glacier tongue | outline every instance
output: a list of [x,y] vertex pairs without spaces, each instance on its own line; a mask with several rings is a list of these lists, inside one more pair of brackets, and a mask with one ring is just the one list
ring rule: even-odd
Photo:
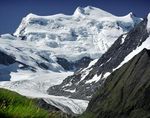
[[[83,100],[71,99],[66,97],[60,96],[56,96],[48,95],[46,91],[49,87],[58,84],[60,84],[64,78],[74,73],[68,72],[69,73],[64,72],[60,73],[53,73],[55,72],[50,73],[46,73],[40,72],[42,73],[37,73],[33,74],[32,72],[31,80],[26,80],[14,81],[4,82],[0,82],[0,88],[4,88],[9,89],[15,91],[24,96],[25,96],[33,98],[41,98],[47,103],[54,106],[67,113],[74,114],[80,114],[84,112],[88,104],[88,101]],[[23,75],[22,76],[26,76],[27,73],[22,73]],[[21,76],[15,76],[17,77],[15,78],[19,77]],[[37,74],[39,75],[36,75]]]

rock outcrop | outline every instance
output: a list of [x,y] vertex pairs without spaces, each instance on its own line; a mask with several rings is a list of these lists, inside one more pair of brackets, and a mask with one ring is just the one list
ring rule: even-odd
[[100,88],[97,92],[93,97],[89,104],[89,105],[86,111],[81,117],[82,118],[149,118],[150,116],[150,65],[150,50],[145,49],[133,58],[127,63],[122,66],[122,67],[111,74],[107,79],[104,85],[100,87]]

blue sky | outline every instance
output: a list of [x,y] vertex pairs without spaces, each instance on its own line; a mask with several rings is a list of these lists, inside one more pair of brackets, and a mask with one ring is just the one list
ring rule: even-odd
[[74,10],[79,6],[84,7],[89,5],[92,6],[100,8],[113,14],[116,15],[120,16],[121,15],[125,15],[129,13],[129,12],[133,12],[135,14],[139,17],[146,17],[146,16],[150,11],[150,0],[1,0],[0,3],[0,34],[7,33],[13,33],[19,25],[21,21],[21,19],[29,13],[32,13],[40,15],[49,15],[59,13],[69,14],[73,14]]

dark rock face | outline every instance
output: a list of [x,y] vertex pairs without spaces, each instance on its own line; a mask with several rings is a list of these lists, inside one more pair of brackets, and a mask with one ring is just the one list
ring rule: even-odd
[[89,57],[84,57],[82,58],[74,63],[74,64],[77,69],[76,70],[83,68],[86,68],[93,59],[92,59]]
[[[0,81],[10,81],[11,75],[10,77],[11,72],[17,72],[17,69],[22,69],[23,70],[27,69],[33,71],[34,71],[36,70],[32,67],[24,64],[18,61],[16,61],[15,57],[11,56],[13,55],[8,55],[8,54],[2,51],[0,51]],[[23,67],[19,67],[19,64],[23,65],[21,66]]]
[[[67,78],[59,85],[55,86],[52,87],[48,89],[49,94],[58,95],[62,95],[74,98],[90,100],[92,95],[99,86],[102,85],[105,80],[104,77],[104,75],[108,72],[112,73],[115,68],[119,66],[126,56],[139,46],[148,38],[149,34],[147,31],[147,19],[145,19],[134,28],[130,31],[130,32],[125,35],[127,35],[123,43],[122,41],[123,35],[118,38],[115,42],[109,49],[106,53],[105,52],[99,60],[98,60],[96,64],[91,67],[90,68],[90,72],[86,75],[85,79],[81,80],[83,72],[82,70],[75,72],[75,74],[74,75]],[[96,75],[98,76],[101,75],[98,82],[86,83],[86,82],[91,79]],[[73,93],[64,91],[66,90],[64,89],[68,89],[72,90],[76,89],[77,90]],[[66,85],[70,84],[70,86],[68,86]],[[66,87],[67,86],[67,88],[63,88]]]
[[101,86],[90,102],[88,107],[86,111],[82,116],[81,118],[149,118],[150,116],[150,65],[150,50],[145,49],[137,55],[127,63],[125,64],[119,69],[114,72],[108,77],[103,86]]
[[[16,64],[15,58],[11,56],[4,53],[5,52],[0,51],[0,81],[9,81],[11,77],[10,74],[12,71],[16,71],[16,67],[15,62]],[[11,65],[13,66],[10,66]]]
[[[145,20],[141,22],[141,23],[128,33],[123,44],[121,44],[122,37],[121,35],[118,39],[110,48],[99,60],[95,65],[94,67],[97,68],[97,67],[99,68],[98,71],[98,75],[103,72],[103,73],[108,72],[112,72],[112,69],[116,67],[121,63],[119,62],[122,62],[127,55],[139,46],[148,38],[149,34],[147,32],[147,19],[143,19]],[[100,68],[98,67],[102,64],[105,64]],[[110,59],[110,58],[112,59],[108,62],[106,61]]]
[[63,58],[57,58],[57,63],[62,66],[65,70],[73,70],[73,68],[72,64],[68,62],[69,61]]
[[7,65],[8,65],[12,64],[16,62],[14,57],[8,55],[1,51],[0,52],[0,64]]
[[84,57],[79,60],[75,62],[70,62],[66,59],[57,57],[57,63],[61,65],[65,70],[70,71],[76,71],[80,69],[80,68],[84,68],[87,67],[90,62],[91,60],[92,62],[92,59],[88,57]]

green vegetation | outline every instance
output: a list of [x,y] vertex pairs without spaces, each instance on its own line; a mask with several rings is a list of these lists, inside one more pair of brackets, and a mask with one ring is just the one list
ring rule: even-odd
[[8,90],[0,88],[0,118],[75,118],[75,117],[62,112],[63,111],[57,110],[52,110],[50,109],[47,111],[43,109],[38,106],[38,100],[36,99],[30,99],[26,97],[22,96],[15,92]]
[[7,118],[48,118],[48,112],[38,107],[33,99],[29,99],[14,92],[4,89],[0,89],[0,117]]

